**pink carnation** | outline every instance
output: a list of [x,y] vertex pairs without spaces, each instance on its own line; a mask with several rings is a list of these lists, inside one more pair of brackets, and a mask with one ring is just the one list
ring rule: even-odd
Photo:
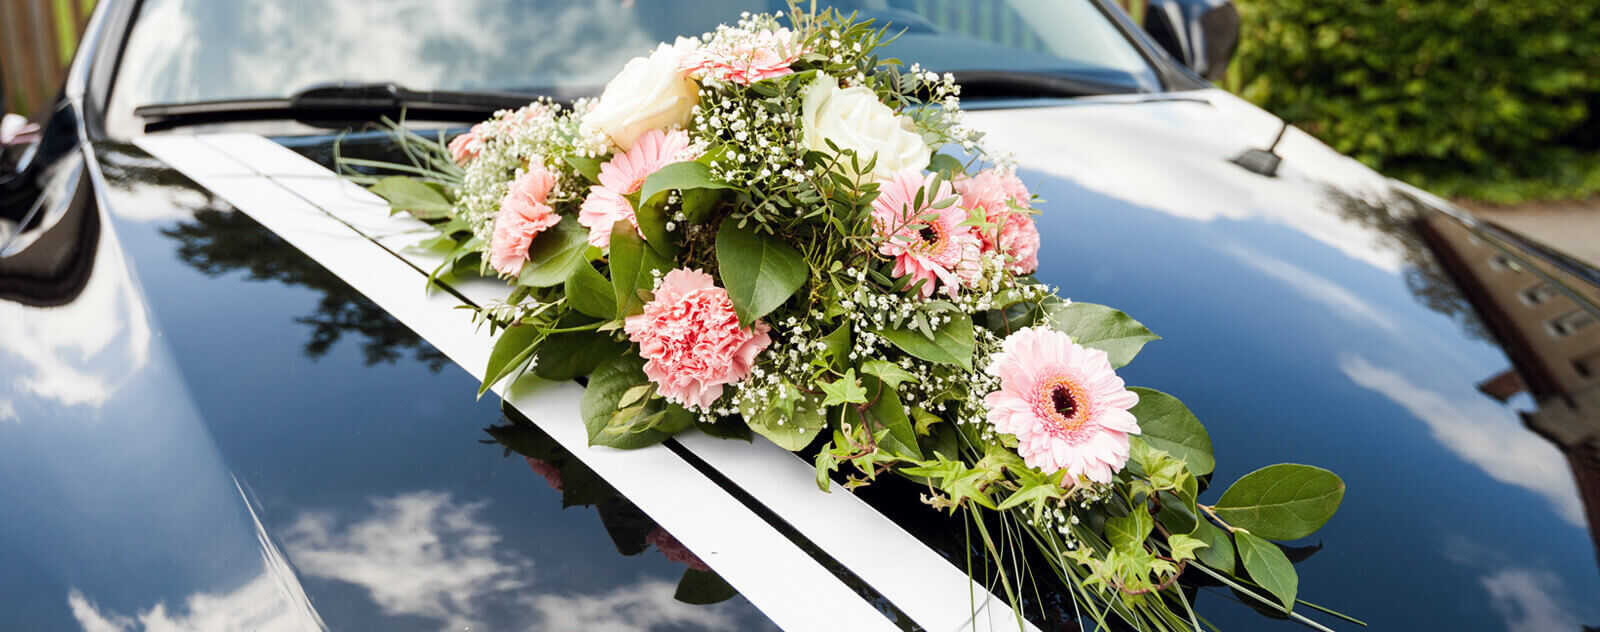
[[482,142],[481,133],[483,129],[483,122],[475,125],[467,132],[460,134],[450,141],[447,147],[455,163],[459,165],[463,165],[478,155],[482,148]]
[[549,462],[539,459],[531,457],[525,457],[526,461],[532,470],[534,472],[544,478],[549,486],[558,491],[563,489],[563,481],[561,473],[559,469]]
[[[898,171],[891,179],[879,181],[879,194],[872,202],[875,234],[880,238],[879,252],[895,259],[895,276],[909,275],[915,280],[924,280],[920,291],[924,297],[932,295],[936,283],[943,283],[946,293],[954,295],[964,280],[970,280],[980,273],[981,240],[972,226],[961,226],[968,214],[954,202],[940,210],[932,207],[939,202],[956,196],[949,182],[940,183],[937,189],[932,188],[933,175],[924,176],[918,169]],[[913,209],[919,190],[922,194],[922,206]]]
[[647,542],[660,550],[667,559],[683,564],[691,568],[702,571],[711,571],[710,567],[674,537],[659,526],[654,526],[646,535]]
[[710,42],[684,57],[679,67],[679,71],[694,79],[710,78],[720,81],[748,85],[755,82],[793,73],[791,65],[798,60],[801,50],[793,33],[785,27],[775,31],[765,29],[754,32],[730,30],[721,32]]
[[998,230],[978,230],[985,253],[999,251],[1007,256],[1009,269],[1018,274],[1027,274],[1037,270],[1040,238],[1031,214],[1013,207],[1027,208],[1031,197],[1026,187],[1013,172],[992,169],[983,171],[972,177],[954,181],[954,187],[962,196],[961,206],[968,209],[982,209],[988,222],[999,225]]
[[724,385],[739,382],[750,373],[755,357],[771,343],[767,324],[756,320],[752,328],[741,328],[726,289],[715,287],[712,276],[698,270],[676,269],[667,273],[655,291],[654,300],[644,306],[643,313],[626,318],[624,328],[629,338],[640,345],[640,355],[647,360],[643,370],[667,400],[689,407],[706,408],[721,395]]
[[529,248],[536,235],[560,222],[560,216],[546,203],[548,194],[554,183],[554,176],[540,164],[534,163],[529,171],[512,182],[496,216],[489,249],[491,267],[503,275],[517,275],[529,257]]
[[1129,435],[1141,432],[1136,419],[1128,410],[1138,403],[1138,395],[1126,389],[1110,365],[1106,352],[1075,344],[1069,335],[1041,327],[1021,328],[1003,341],[1001,352],[995,355],[986,372],[1001,379],[1000,389],[986,395],[987,418],[997,431],[1018,437],[1018,451],[1026,464],[1049,474],[1065,468],[1072,482],[1082,478],[1099,483],[1110,483],[1113,473],[1121,469],[1129,456]]
[[588,242],[597,247],[608,247],[613,226],[617,221],[626,220],[637,229],[634,204],[626,197],[640,191],[647,177],[666,165],[695,158],[687,133],[680,130],[664,131],[658,129],[645,132],[629,150],[615,155],[611,160],[603,164],[598,175],[599,184],[591,187],[590,192],[580,208],[578,223],[590,229]]

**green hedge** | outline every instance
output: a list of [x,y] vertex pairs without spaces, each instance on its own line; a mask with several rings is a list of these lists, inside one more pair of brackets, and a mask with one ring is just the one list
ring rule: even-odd
[[1244,23],[1240,49],[1229,74],[1227,87],[1369,165],[1442,192],[1503,201],[1531,197],[1574,197],[1600,192],[1600,41],[1600,2],[1581,0],[1236,0]]

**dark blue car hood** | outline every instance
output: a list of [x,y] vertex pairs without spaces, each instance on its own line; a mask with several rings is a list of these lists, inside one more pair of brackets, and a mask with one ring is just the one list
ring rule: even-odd
[[[0,316],[0,613],[21,629],[139,629],[167,620],[195,629],[442,629],[751,629],[762,619],[739,598],[711,608],[675,603],[671,590],[683,568],[659,555],[620,555],[598,512],[574,505],[483,429],[504,423],[498,402],[474,399],[475,381],[317,264],[137,148],[110,142],[93,147],[105,183],[99,202],[74,205],[37,232],[73,229],[80,277],[9,285]],[[1600,326],[1539,340],[1516,296],[1539,283],[1557,286],[1556,297],[1537,307],[1560,317],[1596,296],[1587,267],[1452,214],[1442,202],[1388,181],[1292,129],[1278,142],[1277,120],[1216,91],[972,112],[994,147],[1015,151],[1022,177],[1045,199],[1040,277],[1074,299],[1123,308],[1163,336],[1122,372],[1128,381],[1179,395],[1206,422],[1217,448],[1219,482],[1280,460],[1316,464],[1342,474],[1349,487],[1338,517],[1294,548],[1303,597],[1368,621],[1374,629],[1572,629],[1600,622],[1600,578],[1588,517],[1596,512],[1595,385],[1568,373],[1600,349]],[[1201,587],[1201,612],[1224,629],[1282,629],[1212,588]],[[33,275],[43,247],[10,247],[0,262],[0,278]],[[1246,151],[1272,148],[1282,163],[1268,176],[1235,163]],[[326,163],[333,139],[283,141]]]

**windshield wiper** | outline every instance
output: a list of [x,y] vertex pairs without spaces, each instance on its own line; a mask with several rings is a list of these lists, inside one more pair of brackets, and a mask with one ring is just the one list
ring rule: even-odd
[[1138,92],[1137,88],[1128,85],[1065,75],[1014,71],[973,70],[953,72],[956,81],[961,87],[961,97],[965,99],[1074,97]]
[[321,127],[337,127],[352,121],[378,120],[383,117],[398,119],[402,114],[410,120],[479,122],[497,110],[521,107],[535,100],[535,95],[513,93],[438,91],[414,91],[392,83],[346,83],[313,86],[285,98],[247,99],[144,105],[134,109],[134,114],[145,119],[146,132],[199,124],[241,121],[290,119]]

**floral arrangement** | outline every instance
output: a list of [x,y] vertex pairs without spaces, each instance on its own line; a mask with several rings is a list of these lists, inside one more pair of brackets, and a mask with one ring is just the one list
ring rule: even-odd
[[482,388],[530,372],[548,379],[588,378],[581,408],[591,443],[629,450],[693,429],[722,437],[760,436],[815,460],[819,488],[836,476],[850,489],[892,474],[922,485],[921,502],[968,518],[976,549],[993,560],[1000,586],[1021,613],[1022,584],[1048,569],[1071,596],[1079,617],[1106,629],[1122,621],[1138,629],[1200,629],[1201,619],[1176,579],[1188,570],[1230,587],[1250,601],[1324,630],[1298,611],[1296,571],[1275,541],[1305,538],[1331,518],[1343,497],[1344,483],[1327,470],[1296,464],[1273,465],[1245,475],[1209,506],[1197,498],[1215,466],[1209,435],[1180,400],[1155,390],[1127,386],[1116,372],[1157,336],[1120,310],[1067,300],[1031,276],[1039,264],[1038,201],[1003,154],[985,149],[982,134],[965,123],[954,78],[877,57],[890,33],[851,16],[791,13],[750,16],[694,39],[681,38],[628,62],[598,97],[566,106],[544,100],[497,115],[444,144],[395,128],[410,165],[345,161],[355,167],[385,167],[407,175],[365,178],[394,208],[432,223],[440,235],[427,246],[449,250],[441,274],[497,274],[516,288],[505,301],[480,307],[480,317],[499,333]]

